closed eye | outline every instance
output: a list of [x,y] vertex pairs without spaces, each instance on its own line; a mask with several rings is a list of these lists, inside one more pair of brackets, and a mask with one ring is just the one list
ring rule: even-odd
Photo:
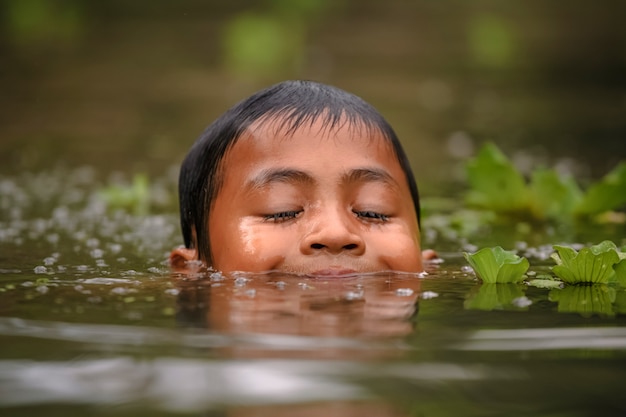
[[384,214],[372,211],[354,211],[354,214],[358,217],[366,220],[373,221],[387,222],[389,220],[389,216]]
[[278,223],[284,222],[289,220],[294,219],[303,211],[301,210],[290,210],[292,211],[287,211],[275,213],[267,215],[264,215],[264,220],[273,222]]

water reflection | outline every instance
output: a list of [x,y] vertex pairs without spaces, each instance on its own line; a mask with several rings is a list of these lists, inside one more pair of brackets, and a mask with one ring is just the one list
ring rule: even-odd
[[614,315],[613,304],[616,298],[616,290],[605,285],[597,284],[591,285],[569,285],[562,289],[554,289],[550,291],[549,296],[550,300],[558,303],[557,311],[567,313],[578,313],[587,317],[596,314],[608,316]]
[[467,309],[484,310],[488,311],[492,310],[515,309],[525,309],[532,303],[524,294],[524,286],[519,284],[509,283],[483,283],[482,285],[472,288],[463,306]]
[[[414,331],[420,291],[420,278],[412,274],[394,274],[386,273],[351,277],[324,279],[274,273],[268,274],[225,276],[213,273],[204,279],[176,279],[176,285],[179,291],[177,320],[180,325],[205,328],[231,335],[252,335],[291,336],[290,340],[282,336],[281,348],[247,350],[247,354],[265,356],[284,355],[286,350],[293,352],[294,345],[304,344],[297,349],[302,353],[308,349],[310,355],[321,357],[355,355],[356,340],[367,341],[368,349],[358,349],[360,355],[382,354],[375,342],[393,338],[398,340]],[[347,346],[334,344],[325,350],[317,343],[305,342],[301,337],[319,340],[352,340]],[[386,343],[383,351],[398,353],[397,345]],[[243,354],[237,346],[231,346],[232,353]]]

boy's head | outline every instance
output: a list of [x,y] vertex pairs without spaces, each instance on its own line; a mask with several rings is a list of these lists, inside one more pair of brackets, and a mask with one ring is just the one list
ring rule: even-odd
[[422,270],[419,236],[419,203],[418,192],[408,160],[393,129],[373,107],[358,97],[333,87],[309,81],[287,81],[270,87],[235,105],[207,128],[193,146],[182,164],[179,181],[181,224],[185,247],[173,251],[171,259],[173,263],[183,260],[200,259],[217,270],[258,272],[270,270],[319,275],[332,275],[389,270],[417,272]]

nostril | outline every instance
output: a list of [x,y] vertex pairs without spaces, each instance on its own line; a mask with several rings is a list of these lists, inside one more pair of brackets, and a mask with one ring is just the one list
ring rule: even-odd
[[344,249],[349,250],[355,249],[357,248],[357,244],[349,244],[344,246]]
[[322,249],[326,246],[325,245],[317,243],[315,243],[311,245],[311,248],[314,249]]

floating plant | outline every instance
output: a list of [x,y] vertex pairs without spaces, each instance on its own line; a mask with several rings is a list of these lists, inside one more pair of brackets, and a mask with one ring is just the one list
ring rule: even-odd
[[[466,168],[469,186],[465,201],[471,206],[500,213],[514,213],[533,217],[537,219],[567,220],[577,217],[592,217],[622,208],[626,202],[626,161],[622,161],[611,171],[598,181],[590,185],[586,191],[582,190],[573,178],[561,174],[554,169],[539,168],[530,173],[530,178],[528,182],[510,160],[493,143],[486,143],[477,155],[467,163]],[[613,215],[614,221],[623,222],[623,217]]]
[[526,272],[529,267],[529,263],[526,258],[518,256],[514,252],[505,250],[499,246],[484,248],[473,254],[465,252],[464,256],[476,273],[478,277],[486,283],[514,283],[522,281]]
[[599,283],[604,284],[608,283],[611,279],[616,278],[616,266],[620,276],[626,267],[622,265],[624,254],[620,254],[615,244],[610,241],[604,241],[596,245],[582,249],[578,252],[572,248],[567,246],[553,245],[555,251],[551,256],[557,265],[552,268],[553,272],[566,283],[574,284],[581,283]]

